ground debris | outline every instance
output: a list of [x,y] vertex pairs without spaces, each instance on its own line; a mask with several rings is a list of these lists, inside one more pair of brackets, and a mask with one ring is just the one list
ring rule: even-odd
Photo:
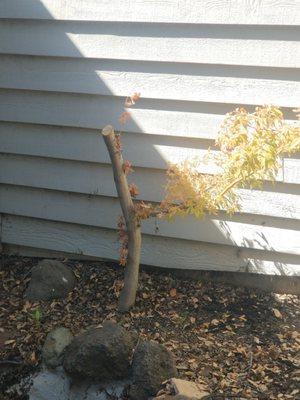
[[[62,325],[71,330],[74,335],[91,326],[101,326],[104,320],[114,320],[128,330],[137,332],[142,340],[153,339],[169,348],[175,356],[180,378],[206,384],[213,399],[243,399],[260,400],[297,399],[299,395],[300,301],[298,296],[266,294],[258,291],[193,280],[184,280],[156,272],[142,272],[136,305],[128,314],[117,314],[117,303],[122,284],[123,269],[115,265],[102,262],[72,262],[64,260],[65,264],[72,268],[77,279],[75,287],[64,299],[49,301],[29,302],[24,299],[24,294],[30,278],[30,270],[39,260],[30,258],[6,257],[0,272],[1,280],[0,301],[0,393],[5,391],[10,380],[14,383],[23,376],[25,371],[36,369],[41,359],[41,350],[47,334],[56,327]],[[5,375],[4,383],[1,374],[8,374],[8,368],[3,367],[11,362],[12,377]]]

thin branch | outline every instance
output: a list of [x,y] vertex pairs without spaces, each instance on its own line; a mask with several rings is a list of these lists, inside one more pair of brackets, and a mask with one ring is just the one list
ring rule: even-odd
[[225,188],[220,194],[220,196],[225,196],[223,195],[235,186],[244,179],[241,177],[239,178],[238,178],[232,182],[227,186]]
[[126,224],[128,223],[130,214],[134,209],[133,202],[130,193],[127,180],[125,174],[123,170],[123,158],[121,152],[116,145],[116,138],[115,134],[114,129],[111,125],[108,125],[103,128],[102,133],[103,137],[109,153],[112,164],[115,184],[116,188],[119,198],[122,211]]
[[0,365],[21,365],[25,363],[22,361],[6,360],[0,360]]

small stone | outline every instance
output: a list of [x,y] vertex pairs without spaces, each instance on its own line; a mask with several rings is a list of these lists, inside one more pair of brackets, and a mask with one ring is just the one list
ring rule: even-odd
[[173,378],[172,378],[170,382],[177,397],[175,396],[176,400],[180,400],[178,396],[189,399],[194,399],[199,400],[203,399],[209,395],[209,393],[208,389],[204,387],[204,385],[189,381],[181,379]]
[[152,341],[150,342],[143,342],[139,344],[134,354],[132,366],[133,370],[133,383],[130,389],[130,399],[135,400],[145,400],[151,396],[155,396],[161,387],[163,382],[177,375],[177,371],[172,353],[161,344]]
[[55,368],[62,364],[63,355],[66,348],[71,342],[73,338],[73,336],[69,329],[63,327],[59,327],[48,333],[42,351],[42,356],[43,360],[47,367],[51,368]]
[[48,260],[46,259],[39,262],[36,266],[32,268],[31,275],[31,279],[27,288],[25,295],[27,299],[32,301],[51,300],[65,297],[74,287],[75,283],[75,276],[70,268],[57,260]]
[[108,382],[121,379],[126,378],[130,372],[130,361],[135,342],[134,338],[132,335],[117,324],[109,321],[107,321],[103,324],[103,328],[91,328],[75,337],[66,350],[63,364],[66,371],[74,378],[85,378],[94,380],[100,382]]

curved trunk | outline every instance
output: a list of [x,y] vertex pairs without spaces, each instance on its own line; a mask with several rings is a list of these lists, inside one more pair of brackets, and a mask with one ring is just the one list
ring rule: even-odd
[[125,268],[124,285],[120,295],[119,302],[119,311],[124,312],[128,311],[135,303],[137,289],[138,285],[139,267],[140,263],[141,243],[141,229],[139,224],[135,220],[127,226],[128,238],[128,250],[127,263]]
[[138,281],[140,259],[141,247],[141,235],[140,222],[136,215],[126,176],[123,169],[123,160],[121,152],[116,142],[116,137],[112,125],[108,125],[101,131],[110,156],[113,170],[115,184],[126,225],[126,229],[128,237],[128,252],[127,263],[125,269],[124,286],[119,299],[119,311],[125,312],[129,310],[135,303]]

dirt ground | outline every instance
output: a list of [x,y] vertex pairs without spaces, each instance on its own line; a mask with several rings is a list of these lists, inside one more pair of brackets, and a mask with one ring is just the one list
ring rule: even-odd
[[[156,272],[142,272],[136,305],[129,314],[119,314],[116,310],[118,297],[122,286],[123,269],[117,265],[100,262],[64,262],[72,267],[77,278],[76,286],[66,299],[49,302],[30,303],[24,300],[24,292],[30,278],[30,269],[39,260],[30,258],[7,257],[3,260],[1,269],[0,320],[0,399],[9,398],[5,393],[8,387],[38,368],[43,343],[46,335],[52,328],[62,325],[71,329],[74,334],[92,325],[97,326],[107,319],[116,320],[127,329],[136,331],[142,339],[153,339],[167,346],[175,355],[180,376],[194,381],[206,381],[214,399],[299,399],[300,361],[300,300],[298,296],[269,294],[249,289],[235,288],[221,284],[175,278],[166,273]],[[19,398],[26,399],[26,393]]]

